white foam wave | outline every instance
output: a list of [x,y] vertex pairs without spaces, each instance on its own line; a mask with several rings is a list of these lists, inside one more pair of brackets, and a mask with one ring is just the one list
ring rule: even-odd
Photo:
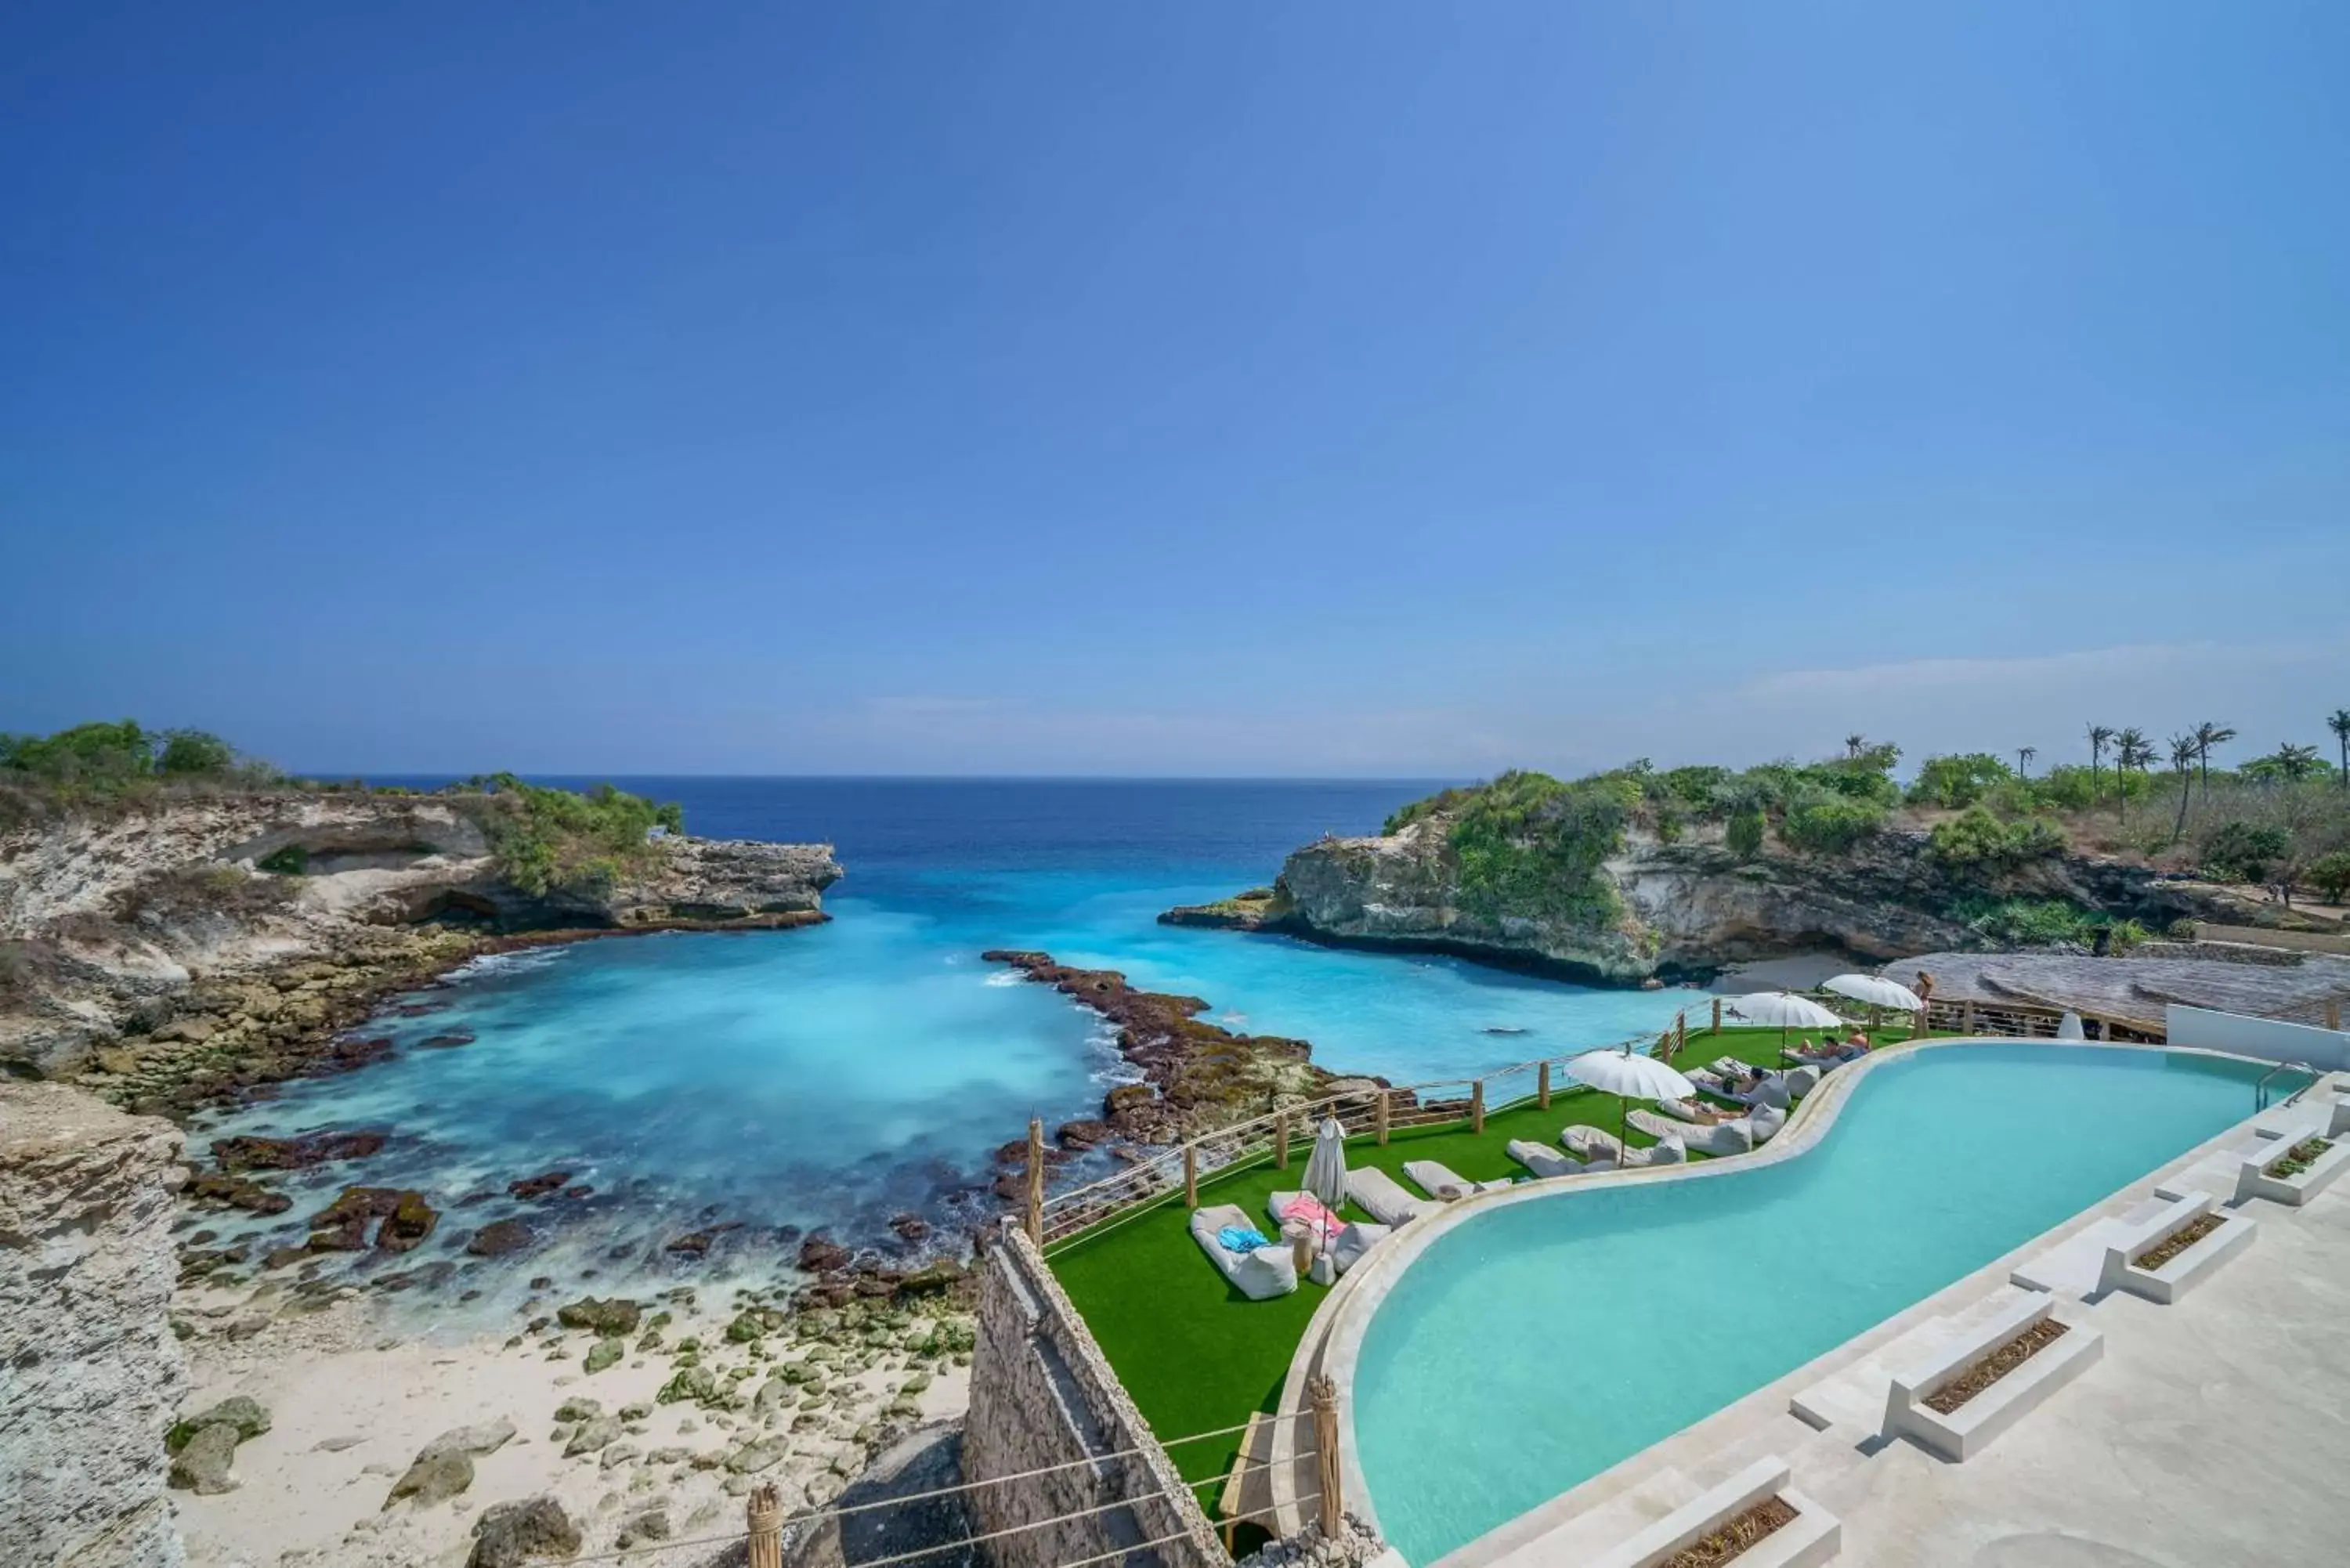
[[1002,971],[989,975],[983,983],[992,988],[999,988],[1015,986],[1024,983],[1026,978],[1024,974],[1016,971]]

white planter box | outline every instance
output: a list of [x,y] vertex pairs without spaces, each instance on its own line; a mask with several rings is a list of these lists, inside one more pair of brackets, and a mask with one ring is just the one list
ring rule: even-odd
[[1815,1501],[1788,1486],[1789,1466],[1776,1456],[1758,1460],[1613,1549],[1587,1561],[1582,1568],[1653,1568],[1773,1495],[1795,1511],[1797,1517],[1733,1559],[1733,1568],[1811,1568],[1832,1559],[1841,1548],[1841,1523]]
[[1938,1346],[1929,1362],[1896,1373],[1889,1386],[1881,1435],[1888,1439],[1904,1437],[1952,1463],[1964,1461],[2101,1357],[2102,1334],[2083,1324],[2066,1324],[2067,1332],[1947,1415],[1933,1409],[1925,1402],[1976,1361],[2051,1315],[2055,1297],[2036,1293],[1984,1322],[1975,1331]]
[[2216,1201],[2210,1193],[2195,1190],[2176,1194],[2158,1189],[2158,1196],[2169,1200],[2165,1210],[2106,1250],[2096,1293],[2100,1297],[2117,1289],[2162,1304],[2170,1304],[2250,1243],[2257,1234],[2257,1222],[2239,1215],[2222,1215],[2220,1227],[2153,1271],[2142,1268],[2130,1261],[2214,1210]]
[[2287,1136],[2271,1139],[2266,1147],[2246,1159],[2240,1169],[2235,1198],[2238,1204],[2256,1197],[2295,1207],[2303,1206],[2308,1199],[2332,1183],[2350,1162],[2350,1138],[2339,1138],[2305,1170],[2291,1178],[2270,1175],[2265,1168],[2283,1157],[2290,1147],[2312,1135],[2298,1137]]

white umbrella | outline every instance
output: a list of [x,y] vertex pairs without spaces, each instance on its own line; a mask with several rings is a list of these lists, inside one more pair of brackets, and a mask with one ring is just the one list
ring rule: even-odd
[[1568,1078],[1619,1097],[1619,1141],[1627,1118],[1624,1101],[1633,1097],[1653,1100],[1689,1098],[1696,1090],[1690,1080],[1667,1064],[1644,1054],[1632,1054],[1627,1047],[1621,1050],[1600,1050],[1568,1060],[1564,1066]]
[[1789,1029],[1834,1029],[1841,1026],[1843,1020],[1823,1005],[1788,992],[1757,993],[1731,998],[1725,1002],[1725,1011],[1758,1025],[1781,1027],[1783,1038]]
[[1924,1002],[1908,989],[1887,978],[1855,973],[1836,976],[1825,981],[1825,989],[1873,1006],[1915,1013],[1925,1007]]

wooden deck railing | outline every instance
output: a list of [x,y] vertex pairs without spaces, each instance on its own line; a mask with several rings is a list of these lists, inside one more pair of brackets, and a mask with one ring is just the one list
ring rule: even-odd
[[1051,1249],[1181,1191],[1188,1205],[1196,1207],[1201,1179],[1268,1161],[1281,1168],[1307,1158],[1315,1131],[1325,1120],[1336,1120],[1349,1137],[1372,1136],[1383,1146],[1396,1131],[1463,1124],[1482,1133],[1486,1116],[1532,1101],[1546,1106],[1554,1096],[1579,1088],[1558,1070],[1574,1056],[1621,1046],[1669,1054],[1685,1042],[1690,1026],[1684,1012],[1670,1031],[1586,1046],[1569,1054],[1529,1060],[1468,1077],[1388,1087],[1351,1088],[1274,1110],[1150,1153],[1113,1175],[1046,1197],[1037,1180],[1043,1127],[1032,1122],[1027,1230],[1040,1246]]

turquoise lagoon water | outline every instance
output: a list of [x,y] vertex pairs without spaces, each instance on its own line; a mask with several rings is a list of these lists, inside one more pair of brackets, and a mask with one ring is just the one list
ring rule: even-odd
[[[1159,911],[1270,879],[1287,850],[1324,831],[1363,832],[1429,784],[713,780],[620,781],[682,805],[696,833],[836,843],[847,875],[826,898],[833,921],[812,930],[619,938],[492,960],[417,998],[436,1012],[382,1017],[365,1029],[400,1044],[390,1061],[344,1077],[302,1082],[203,1127],[200,1137],[371,1127],[392,1134],[381,1155],[296,1178],[296,1207],[272,1224],[213,1230],[297,1241],[306,1217],[347,1182],[421,1187],[447,1217],[417,1253],[336,1264],[379,1272],[440,1261],[457,1267],[460,1289],[432,1293],[439,1313],[473,1287],[483,1313],[503,1309],[531,1274],[593,1275],[606,1284],[769,1269],[795,1251],[791,1229],[897,1246],[887,1220],[910,1210],[946,1231],[991,1207],[992,1152],[1040,1114],[1049,1125],[1097,1112],[1105,1085],[1126,1074],[1097,1020],[1060,995],[979,961],[988,947],[1039,947],[1067,961],[1122,969],[1142,986],[1203,996],[1228,1027],[1307,1038],[1325,1064],[1411,1082],[1660,1030],[1690,993],[1592,990],[1438,959],[1332,950],[1283,940],[1158,926]],[[462,1243],[482,1222],[525,1217],[540,1234],[533,1251],[504,1263],[467,1258]],[[554,1168],[595,1190],[588,1199],[524,1205],[504,1196],[506,1182]],[[700,1262],[668,1253],[667,1241],[710,1225],[731,1225]],[[424,1042],[455,1033],[472,1042],[445,1049]]]
[[1733,1174],[1515,1204],[1466,1222],[1431,1245],[1401,1278],[1368,1324],[1354,1382],[1355,1441],[1384,1533],[1411,1562],[1424,1565],[1758,1388],[2009,1251],[2252,1113],[2257,1066],[2208,1058],[2117,1049],[1987,1045],[1930,1050],[1871,1069],[1820,1145],[1794,1159]]

